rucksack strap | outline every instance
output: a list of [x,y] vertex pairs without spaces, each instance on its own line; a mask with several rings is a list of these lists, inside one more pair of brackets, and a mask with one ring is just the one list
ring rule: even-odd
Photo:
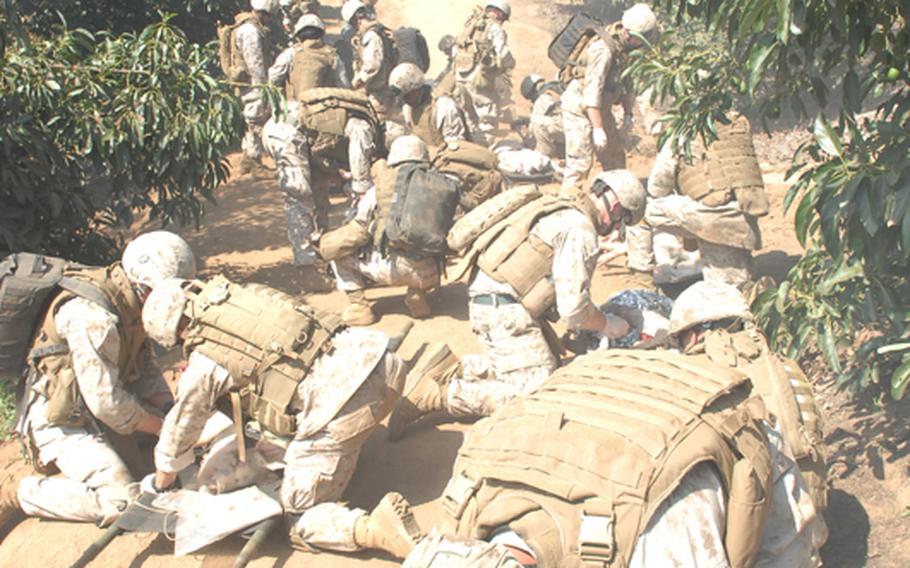
[[98,305],[110,313],[116,315],[117,312],[113,305],[100,288],[89,282],[74,278],[63,276],[58,283],[59,287],[80,297],[88,300]]

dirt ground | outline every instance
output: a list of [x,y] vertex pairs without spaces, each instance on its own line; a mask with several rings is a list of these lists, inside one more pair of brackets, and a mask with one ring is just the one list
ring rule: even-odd
[[[823,554],[826,566],[910,567],[910,523],[905,516],[909,503],[907,405],[879,409],[874,401],[853,401],[822,376],[816,385],[825,416],[831,466],[831,504],[826,515],[831,535]],[[282,200],[275,180],[232,179],[219,193],[217,207],[210,207],[201,229],[181,231],[204,263],[203,276],[221,273],[238,280],[264,283],[296,295],[301,292],[287,241]],[[434,423],[416,430],[399,443],[389,443],[382,428],[367,443],[345,497],[353,505],[369,509],[388,491],[401,491],[414,506],[421,526],[431,528],[438,511],[438,498],[450,474],[452,464],[468,423]],[[103,531],[90,525],[26,519],[0,541],[0,566],[69,566]],[[133,534],[117,538],[90,566],[173,567],[228,567],[244,542],[234,537],[187,557],[173,558],[173,545],[164,536]],[[513,19],[506,27],[520,66],[515,74],[517,110],[526,114],[527,106],[517,93],[517,84],[528,71],[550,76],[555,71],[546,56],[546,40],[572,7],[559,2],[513,1]],[[412,357],[424,343],[446,341],[458,355],[480,350],[467,323],[466,286],[451,282],[431,296],[432,318],[418,322],[400,350],[405,357]],[[792,219],[782,214],[782,200],[787,188],[782,177],[787,163],[762,164],[772,201],[772,213],[761,220],[765,248],[755,253],[758,274],[782,278],[802,252],[792,232]],[[382,20],[392,27],[406,23],[420,27],[433,47],[443,34],[457,32],[475,2],[467,0],[444,2],[384,0],[378,4]],[[367,555],[306,554],[290,550],[283,532],[272,537],[251,567],[395,566],[396,562]],[[650,282],[625,270],[623,257],[598,268],[593,287],[594,299],[601,301],[620,289],[648,286]],[[382,320],[375,327],[393,332],[407,321],[402,301],[403,289],[388,288],[369,291]],[[345,303],[342,294],[309,294],[308,301],[328,309],[341,309]],[[632,153],[629,166],[640,176],[647,176],[652,157]],[[8,464],[19,451],[16,442],[0,446],[0,464]],[[325,2],[324,15],[337,26],[339,1]],[[761,138],[756,145],[775,144],[775,139]],[[437,56],[432,73],[442,67]]]

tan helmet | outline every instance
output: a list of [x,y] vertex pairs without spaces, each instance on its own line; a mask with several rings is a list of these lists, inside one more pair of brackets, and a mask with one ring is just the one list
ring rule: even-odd
[[251,0],[250,5],[252,10],[266,12],[273,15],[279,12],[280,6],[278,0]]
[[196,259],[188,243],[178,235],[168,231],[154,231],[138,236],[127,244],[122,256],[122,265],[130,281],[136,286],[148,289],[156,286],[162,281],[169,278],[180,278],[189,279],[196,276]]
[[599,180],[614,192],[623,208],[631,213],[632,217],[631,225],[637,224],[644,216],[647,198],[646,190],[637,176],[628,170],[621,169],[602,172],[596,176],[595,183]]
[[406,135],[397,138],[392,144],[388,154],[387,163],[391,166],[397,166],[406,162],[418,161],[429,162],[429,153],[426,144],[418,137],[414,135]]
[[389,86],[403,94],[406,94],[425,86],[427,83],[424,73],[415,64],[406,62],[398,65],[391,72],[389,78]]
[[293,30],[293,35],[296,36],[307,28],[314,28],[325,32],[325,24],[316,14],[305,14],[298,19]]
[[160,282],[152,291],[145,303],[142,312],[142,320],[143,326],[148,336],[163,347],[168,348],[174,347],[178,340],[178,327],[186,305],[187,299],[184,289],[185,280],[171,278]]
[[342,7],[341,12],[342,18],[345,22],[350,23],[355,15],[362,9],[366,9],[367,8],[365,4],[359,0],[347,0]]
[[670,316],[670,334],[674,335],[700,324],[734,318],[739,318],[745,321],[753,321],[753,316],[745,299],[736,287],[728,284],[701,281],[694,284],[681,293],[674,303]]
[[629,31],[645,36],[654,36],[657,31],[657,20],[656,16],[649,6],[643,3],[638,3],[626,10],[623,14],[621,22],[623,27]]
[[502,12],[505,16],[505,20],[509,20],[511,16],[511,8],[510,4],[508,0],[489,0],[485,6],[487,8],[491,7],[496,8]]

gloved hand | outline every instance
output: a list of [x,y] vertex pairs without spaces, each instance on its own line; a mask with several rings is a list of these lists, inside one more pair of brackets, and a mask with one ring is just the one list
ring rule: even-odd
[[634,119],[632,114],[625,114],[624,116],[622,129],[629,132],[632,128],[634,123]]
[[618,339],[628,334],[631,328],[626,320],[618,316],[611,314],[605,314],[606,322],[602,332],[605,336],[611,339]]
[[153,472],[143,477],[140,483],[140,492],[143,494],[150,494],[157,495],[166,493],[179,488],[178,479],[168,487],[163,489],[157,488],[155,483],[156,473]]
[[592,135],[594,144],[597,149],[602,150],[607,146],[607,136],[603,128],[594,129]]

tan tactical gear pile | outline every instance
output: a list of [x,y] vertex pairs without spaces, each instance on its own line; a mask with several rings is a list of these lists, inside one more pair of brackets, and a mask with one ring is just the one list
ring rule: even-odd
[[769,204],[753,143],[750,123],[747,118],[738,115],[727,125],[717,125],[718,139],[710,143],[706,149],[693,150],[696,154],[692,164],[682,164],[679,174],[679,187],[682,194],[711,207],[726,205],[735,199],[744,213],[757,217],[768,215]]
[[707,461],[715,465],[723,482],[727,504],[725,544],[732,567],[747,567],[753,563],[770,501],[771,461],[759,420],[766,414],[746,375],[711,362],[708,358],[661,352],[606,350],[587,355],[560,369],[534,393],[511,402],[468,432],[443,495],[444,532],[470,538],[487,538],[492,529],[507,526],[519,534],[538,553],[537,565],[544,568],[569,565],[627,566],[635,543],[656,509],[694,465]]
[[190,322],[184,346],[185,353],[200,352],[229,371],[232,377],[241,384],[237,386],[244,414],[259,422],[267,430],[280,436],[293,436],[296,431],[296,418],[289,408],[299,383],[304,379],[317,358],[331,349],[331,337],[342,328],[340,318],[310,308],[273,289],[254,285],[241,286],[218,276],[207,283],[192,286],[185,313]]

